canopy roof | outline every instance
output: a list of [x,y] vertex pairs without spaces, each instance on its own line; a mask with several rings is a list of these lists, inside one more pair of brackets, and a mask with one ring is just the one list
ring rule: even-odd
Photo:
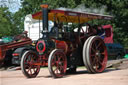
[[[84,12],[78,12],[63,10],[49,10],[48,16],[49,18],[47,19],[54,21],[54,15],[56,18],[56,20],[58,20],[62,22],[66,22],[79,23],[85,23],[92,20],[97,19],[103,19],[108,20],[112,19],[112,16],[106,15],[97,14]],[[32,18],[35,19],[42,19],[42,11],[41,11],[39,12],[38,12],[32,15]]]

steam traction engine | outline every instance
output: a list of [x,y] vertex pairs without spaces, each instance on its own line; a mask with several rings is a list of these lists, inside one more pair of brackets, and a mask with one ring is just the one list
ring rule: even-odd
[[[32,78],[37,76],[40,70],[40,66],[44,65],[42,64],[48,62],[48,67],[49,71],[54,78],[63,77],[66,72],[75,72],[77,67],[78,66],[82,66],[84,65],[87,69],[89,73],[96,73],[103,72],[106,66],[107,60],[107,51],[103,40],[98,36],[90,35],[89,31],[84,31],[82,27],[82,24],[88,21],[95,19],[109,19],[113,18],[111,16],[103,15],[97,15],[93,14],[76,12],[60,10],[48,10],[48,5],[41,5],[42,9],[42,11],[32,15],[33,19],[42,19],[43,27],[43,32],[42,30],[43,37],[37,41],[35,48],[37,49],[32,49],[28,50],[25,52],[24,53],[21,60],[21,68],[24,75],[29,78]],[[78,28],[77,31],[74,31],[70,28],[64,27],[62,23],[63,22],[67,22],[76,23],[78,24]],[[54,26],[50,29],[49,30],[48,24],[48,20],[50,20],[54,22]],[[90,25],[86,24],[90,29],[91,29]]]

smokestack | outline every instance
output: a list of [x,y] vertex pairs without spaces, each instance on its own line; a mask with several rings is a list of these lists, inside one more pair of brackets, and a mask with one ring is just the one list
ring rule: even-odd
[[43,4],[42,6],[41,4],[42,10],[42,17],[43,29],[44,32],[48,32],[48,5],[47,4]]

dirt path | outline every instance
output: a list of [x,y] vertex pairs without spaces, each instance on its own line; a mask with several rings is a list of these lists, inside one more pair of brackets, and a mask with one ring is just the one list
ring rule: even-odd
[[21,71],[22,70],[12,71],[0,71],[0,85],[128,85],[128,69],[119,70],[111,69],[107,69],[104,73],[94,74],[90,74],[83,68],[79,68],[77,74],[70,75],[66,75],[64,78],[54,79],[51,77],[47,68],[43,69],[42,68],[39,74],[36,78],[29,79],[25,78]]

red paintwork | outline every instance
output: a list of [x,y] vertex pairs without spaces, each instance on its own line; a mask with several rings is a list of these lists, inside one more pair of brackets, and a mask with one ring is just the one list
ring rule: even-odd
[[46,54],[42,54],[44,55],[39,55],[40,59],[44,61],[42,63],[41,61],[41,66],[48,66],[48,55]]
[[68,46],[65,41],[54,40],[55,42],[56,48],[58,49],[62,49],[66,54],[68,50]]
[[[55,48],[60,49],[62,49],[66,54],[68,51],[68,46],[66,42],[65,41],[61,41],[53,39],[53,40],[55,43]],[[46,55],[41,55],[41,56],[44,61],[42,62],[42,66],[48,66],[48,61],[47,63],[48,59],[48,56],[50,55],[44,54]]]
[[111,25],[105,25],[101,27],[104,29],[105,29],[105,35],[104,42],[107,43],[113,43],[113,30]]
[[[103,19],[108,20],[112,19],[112,16],[104,15],[99,14],[89,13],[85,12],[87,13],[83,12],[77,12],[64,10],[57,10],[51,9],[53,10],[49,10],[49,13],[57,14],[58,13],[64,14],[66,16],[70,16],[83,17],[83,18],[86,17],[87,19],[87,17],[91,19],[91,18],[94,19]],[[38,17],[38,19],[41,19],[42,15],[42,11],[41,11],[39,12],[38,12],[32,15],[32,18],[35,19],[35,17]]]
[[19,56],[19,53],[14,53],[11,55],[15,56]]
[[41,17],[42,16],[42,12],[40,12],[42,11],[38,12],[32,15],[33,18],[37,16]]
[[18,42],[14,41],[16,42],[11,42],[6,44],[0,45],[0,61],[2,61],[5,57],[7,49],[8,50],[21,47],[27,45],[31,45],[32,44],[32,40],[30,38],[26,37],[26,38],[20,40],[22,41],[16,41]]
[[[44,41],[42,40],[38,41],[38,42],[36,46],[36,50],[40,53],[42,53],[46,50],[46,46]],[[41,42],[42,43],[44,47],[43,46],[43,50],[39,50],[38,47],[38,46]]]
[[69,11],[61,10],[50,10],[50,13],[62,13],[66,15],[66,16],[70,16],[83,17],[87,17],[97,19],[107,19],[108,20],[113,18],[110,16],[103,15],[99,14],[89,13],[85,12],[87,13],[82,12],[84,13],[80,12]]
[[[52,39],[55,43],[55,48],[57,49],[61,49],[65,52],[63,53],[70,54],[74,49],[74,47],[72,42],[66,41],[68,42],[64,41],[61,41],[53,39]],[[39,55],[40,59],[44,61],[40,63],[36,63],[36,65],[47,66],[48,66],[48,61],[47,63],[48,59],[49,53],[48,54],[47,53]],[[38,45],[37,44],[37,46],[38,46]],[[35,65],[35,64],[34,63],[34,65]]]
[[[48,66],[48,55],[46,54],[42,54],[44,55],[39,55],[39,60],[38,58],[39,61],[32,64],[35,65],[44,66]],[[43,62],[40,61],[44,60],[43,61]]]

